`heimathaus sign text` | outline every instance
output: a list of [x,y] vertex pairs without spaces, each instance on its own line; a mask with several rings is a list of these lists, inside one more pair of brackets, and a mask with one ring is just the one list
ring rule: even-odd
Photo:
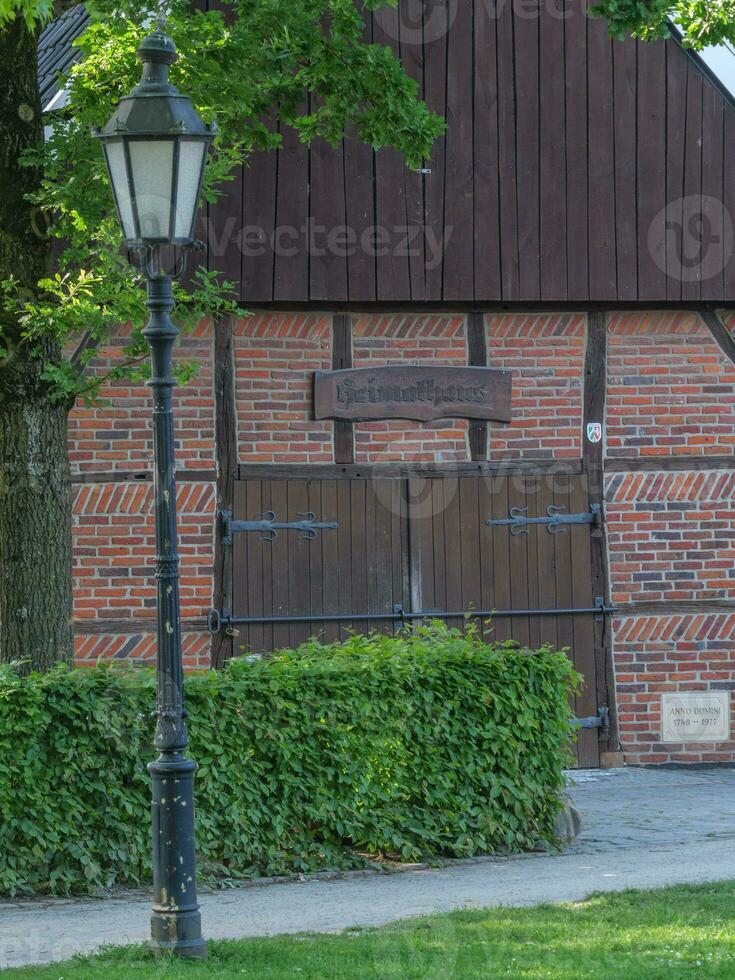
[[427,421],[445,418],[461,418],[509,422],[511,417],[511,387],[512,375],[510,371],[480,367],[387,366],[375,368],[353,369],[329,372],[315,372],[315,419],[345,419],[354,421],[392,419]]

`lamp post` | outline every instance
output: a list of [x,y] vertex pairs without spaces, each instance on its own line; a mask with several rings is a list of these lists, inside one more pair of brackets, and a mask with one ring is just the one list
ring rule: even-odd
[[105,129],[95,132],[102,144],[126,247],[139,253],[147,278],[147,306],[151,317],[143,332],[150,346],[152,367],[155,485],[156,569],[158,605],[157,642],[157,690],[155,746],[159,757],[148,766],[152,779],[152,811],[154,902],[151,923],[151,948],[190,957],[206,958],[196,887],[194,796],[195,763],[185,756],[188,742],[183,695],[183,664],[181,643],[172,390],[176,383],[172,371],[172,350],[178,331],[170,317],[174,305],[171,275],[164,271],[162,249],[172,245],[179,248],[183,257],[195,244],[193,233],[205,162],[214,127],[205,126],[188,99],[168,82],[168,70],[177,57],[175,46],[159,21],[156,30],[141,42],[137,52],[143,64],[142,80],[121,102]]

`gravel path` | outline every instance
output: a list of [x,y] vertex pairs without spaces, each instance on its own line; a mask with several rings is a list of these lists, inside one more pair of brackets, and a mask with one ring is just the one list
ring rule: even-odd
[[[578,900],[592,892],[735,879],[735,769],[695,770],[664,770],[659,769],[571,773],[571,792],[586,822],[583,833],[572,848],[560,856],[536,855],[458,863],[440,870],[415,870],[385,875],[359,872],[333,880],[311,879],[283,884],[266,884],[201,895],[205,934],[213,939],[310,931],[330,931],[358,925],[380,925],[399,918],[461,908],[536,904],[540,902]],[[148,896],[136,896],[90,901],[5,902],[0,904],[0,967],[59,960],[106,943],[123,944],[147,939],[150,902]]]

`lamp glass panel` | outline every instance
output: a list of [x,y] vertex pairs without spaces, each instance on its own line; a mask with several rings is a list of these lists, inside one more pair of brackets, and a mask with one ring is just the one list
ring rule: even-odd
[[125,239],[134,239],[136,236],[124,150],[123,142],[111,142],[104,145],[110,176],[119,216],[123,229]]
[[141,240],[169,240],[170,230],[174,145],[174,140],[132,140],[128,143]]
[[182,140],[179,149],[179,162],[177,204],[175,223],[175,239],[187,239],[191,236],[199,194],[203,158],[207,147],[206,141],[201,140]]

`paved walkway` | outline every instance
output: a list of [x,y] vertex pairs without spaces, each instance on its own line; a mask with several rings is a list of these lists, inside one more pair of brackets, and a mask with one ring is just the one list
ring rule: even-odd
[[[625,770],[573,773],[571,792],[585,820],[585,830],[572,848],[560,856],[536,855],[458,863],[440,870],[417,870],[385,875],[357,872],[335,880],[314,880],[253,886],[201,896],[205,934],[212,938],[230,938],[314,930],[329,931],[360,925],[380,925],[399,918],[461,908],[580,900],[592,892],[735,879],[735,769],[709,770]],[[58,960],[105,943],[123,944],[147,939],[150,898],[136,896],[94,901],[45,901],[0,903],[0,967]]]

